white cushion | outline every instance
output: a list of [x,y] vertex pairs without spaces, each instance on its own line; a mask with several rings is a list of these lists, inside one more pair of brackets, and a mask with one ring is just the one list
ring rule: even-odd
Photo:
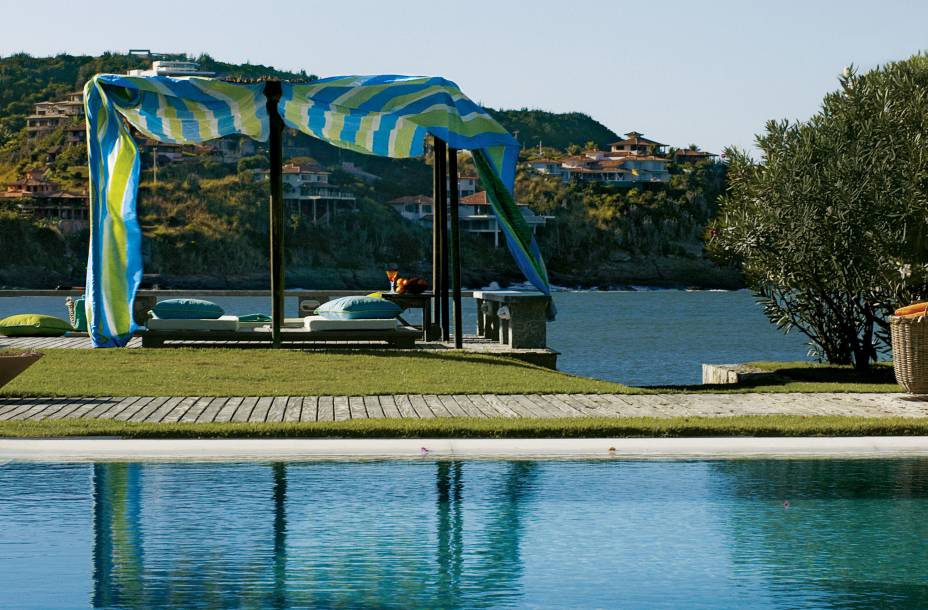
[[162,330],[166,331],[185,330],[203,330],[236,331],[239,324],[237,316],[226,315],[216,319],[174,319],[150,318],[146,323],[147,328],[151,330]]
[[309,316],[304,319],[304,328],[310,331],[339,331],[362,330],[392,330],[398,327],[399,323],[395,318],[389,319],[328,319],[321,316]]

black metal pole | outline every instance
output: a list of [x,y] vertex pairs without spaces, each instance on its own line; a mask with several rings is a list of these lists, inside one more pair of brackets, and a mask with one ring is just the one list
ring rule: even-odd
[[450,341],[450,319],[449,286],[450,282],[449,271],[449,247],[448,224],[448,193],[447,148],[446,143],[442,142],[441,153],[438,157],[439,167],[440,190],[439,194],[441,215],[440,214],[441,272],[441,315],[442,341]]
[[448,146],[448,166],[450,205],[450,248],[451,252],[454,323],[454,340],[456,349],[463,349],[463,343],[461,281],[461,257],[459,215],[459,200],[457,154],[457,149]]
[[438,138],[433,137],[433,212],[432,216],[433,234],[432,286],[433,294],[432,304],[433,308],[432,324],[440,325],[442,320],[441,305],[442,276],[441,271],[441,233],[440,229],[441,223],[440,210],[442,209],[440,167],[439,158],[444,157],[445,143]]
[[272,347],[281,347],[281,329],[284,317],[284,258],[283,254],[284,226],[282,188],[282,141],[283,121],[278,112],[277,106],[282,93],[281,82],[272,80],[265,83],[264,91],[267,98],[267,109],[269,116],[270,131],[269,139],[270,217],[270,285],[272,297]]

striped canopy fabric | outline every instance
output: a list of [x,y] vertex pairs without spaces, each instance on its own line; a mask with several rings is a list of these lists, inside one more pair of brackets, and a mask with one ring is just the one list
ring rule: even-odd
[[[84,88],[90,182],[90,241],[85,302],[90,336],[97,347],[124,346],[137,328],[132,319],[132,304],[142,276],[141,234],[135,214],[140,165],[139,150],[128,124],[152,140],[189,145],[237,133],[265,142],[270,130],[263,84],[241,84],[206,78],[138,77],[97,74]],[[427,134],[443,139],[453,148],[471,150],[477,168],[510,249],[528,280],[544,294],[551,294],[544,264],[535,240],[511,196],[519,145],[487,112],[466,97],[454,83],[441,78],[385,75],[335,77],[304,84],[283,83],[278,110],[286,125],[342,148],[375,155],[399,158],[422,155]]]

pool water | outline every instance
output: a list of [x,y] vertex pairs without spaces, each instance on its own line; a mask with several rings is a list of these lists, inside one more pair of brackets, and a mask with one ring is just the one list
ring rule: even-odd
[[197,464],[193,463],[3,464],[0,473],[0,608],[287,608],[291,607],[474,608],[819,608],[928,607],[928,460],[539,461],[414,461]]

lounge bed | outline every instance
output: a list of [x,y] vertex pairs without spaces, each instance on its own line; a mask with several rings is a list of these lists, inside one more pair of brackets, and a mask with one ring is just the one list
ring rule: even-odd
[[[337,342],[341,343],[362,344],[366,347],[378,347],[380,343],[393,348],[413,348],[417,338],[421,337],[421,330],[401,325],[397,319],[379,320],[360,319],[356,320],[330,320],[315,315],[304,318],[290,318],[285,320],[281,330],[282,342],[295,345]],[[265,322],[241,322],[234,316],[224,316],[215,320],[197,319],[167,319],[151,318],[146,325],[148,329],[141,334],[143,347],[162,347],[166,342],[179,343],[250,343],[271,341],[271,327]]]

